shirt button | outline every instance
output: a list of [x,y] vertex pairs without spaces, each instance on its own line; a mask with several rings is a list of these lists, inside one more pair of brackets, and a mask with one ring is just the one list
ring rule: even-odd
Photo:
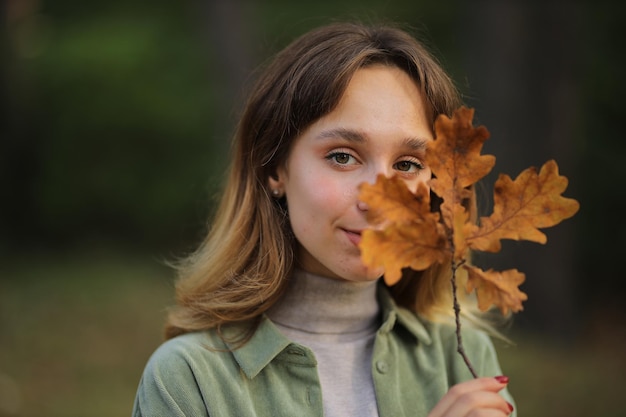
[[376,362],[376,369],[382,374],[384,374],[388,372],[389,368],[389,366],[387,362],[382,360],[380,360]]

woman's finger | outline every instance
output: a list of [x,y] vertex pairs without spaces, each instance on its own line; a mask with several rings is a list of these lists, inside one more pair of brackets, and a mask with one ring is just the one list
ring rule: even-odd
[[492,378],[486,377],[475,379],[458,384],[451,388],[430,413],[428,417],[444,417],[448,415],[458,417],[465,416],[484,415],[482,414],[474,414],[479,410],[491,410],[488,412],[492,415],[495,410],[501,416],[506,416],[510,414],[512,410],[512,406],[497,393],[507,386],[508,381],[508,377],[498,377]]

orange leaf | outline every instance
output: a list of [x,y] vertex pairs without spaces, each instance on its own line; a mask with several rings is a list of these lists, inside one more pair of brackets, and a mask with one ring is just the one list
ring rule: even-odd
[[461,107],[455,111],[452,118],[440,114],[435,123],[436,139],[428,144],[425,159],[427,164],[431,169],[435,177],[430,182],[431,190],[444,200],[441,210],[444,221],[448,227],[452,227],[453,217],[452,205],[471,195],[466,188],[472,185],[489,173],[495,164],[495,157],[491,155],[481,155],[482,146],[490,135],[485,126],[473,127],[472,122],[474,110],[465,107]]
[[[493,215],[480,219],[480,225],[473,224],[469,214],[463,205],[472,195],[470,187],[490,172],[495,163],[495,156],[479,154],[490,133],[484,126],[472,127],[473,110],[463,107],[455,111],[451,119],[441,114],[435,122],[436,139],[428,144],[425,155],[425,162],[431,169],[434,177],[428,183],[430,189],[424,184],[420,184],[416,192],[412,194],[401,179],[379,176],[374,185],[362,184],[359,199],[369,205],[368,221],[374,228],[363,232],[360,247],[363,264],[373,268],[384,268],[385,282],[391,286],[401,279],[404,267],[422,271],[435,263],[452,262],[453,267],[463,264],[468,273],[467,292],[476,291],[480,310],[486,310],[494,304],[505,314],[522,310],[522,302],[528,297],[517,288],[525,279],[524,274],[514,269],[502,272],[486,271],[466,265],[469,249],[496,252],[501,248],[501,239],[529,240],[545,244],[546,236],[538,229],[553,226],[574,215],[579,209],[578,201],[561,196],[567,187],[567,179],[559,174],[555,161],[547,161],[538,174],[534,168],[525,170],[514,180],[502,174],[495,184]],[[441,198],[440,213],[431,213],[430,190]]]
[[467,242],[470,248],[490,252],[498,252],[501,248],[500,239],[527,240],[545,244],[547,237],[537,229],[553,226],[574,215],[579,210],[579,203],[573,199],[562,197],[561,193],[565,191],[568,183],[567,178],[558,175],[558,167],[555,161],[547,161],[537,175],[536,168],[530,168],[522,172],[514,181],[506,175],[501,175],[495,183],[494,194],[494,210],[492,216],[480,218],[480,227],[473,226],[472,231],[468,233]]
[[468,280],[466,285],[466,289],[468,293],[476,290],[478,302],[478,306],[481,311],[485,311],[494,305],[500,309],[503,314],[507,314],[509,310],[516,312],[523,310],[522,301],[527,300],[527,295],[518,288],[525,280],[525,275],[515,269],[500,272],[491,270],[485,271],[475,267],[464,265],[464,267],[468,272]]
[[419,184],[418,189],[414,194],[409,190],[404,181],[396,177],[388,178],[380,174],[374,184],[363,183],[359,188],[360,192],[359,199],[367,204],[370,208],[367,214],[367,221],[375,225],[385,222],[390,221],[400,222],[413,220],[419,217],[421,213],[430,213],[430,197],[427,188],[424,184]]
[[466,257],[468,248],[466,235],[470,229],[471,224],[468,223],[469,215],[466,210],[461,204],[455,203],[452,208],[453,215],[452,230],[452,237],[455,251],[454,256],[454,260],[458,262],[462,261]]
[[381,174],[374,185],[362,184],[359,199],[369,205],[368,221],[380,228],[363,231],[360,245],[361,257],[365,265],[371,268],[384,267],[384,281],[389,285],[395,284],[401,277],[403,268],[409,267],[418,270],[423,270],[436,262],[443,262],[448,256],[447,242],[443,225],[439,223],[440,214],[431,212],[429,191],[425,184],[419,184],[415,194],[411,193],[404,181],[396,177],[387,178]]
[[433,264],[443,262],[447,259],[446,242],[443,232],[443,226],[435,221],[428,221],[418,224],[410,222],[401,224],[395,223],[390,225],[383,230],[364,230],[360,246],[362,259],[365,265],[371,268],[384,267],[384,280],[389,285],[393,285],[399,281],[402,275],[402,269],[409,267],[415,270],[424,270]]

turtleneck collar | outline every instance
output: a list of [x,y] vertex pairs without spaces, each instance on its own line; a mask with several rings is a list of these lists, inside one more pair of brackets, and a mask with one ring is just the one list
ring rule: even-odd
[[266,313],[269,318],[277,324],[296,330],[314,334],[344,334],[376,331],[380,321],[380,309],[377,299],[377,281],[357,282],[335,279],[319,276],[300,270],[295,270],[290,278],[286,292],[276,304]]

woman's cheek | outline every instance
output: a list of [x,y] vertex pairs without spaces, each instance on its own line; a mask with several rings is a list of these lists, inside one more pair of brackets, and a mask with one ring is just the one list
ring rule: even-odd
[[309,193],[311,194],[311,198],[316,205],[321,205],[329,209],[341,201],[342,197],[346,195],[347,188],[341,184],[341,181],[332,177],[317,177],[309,181]]

